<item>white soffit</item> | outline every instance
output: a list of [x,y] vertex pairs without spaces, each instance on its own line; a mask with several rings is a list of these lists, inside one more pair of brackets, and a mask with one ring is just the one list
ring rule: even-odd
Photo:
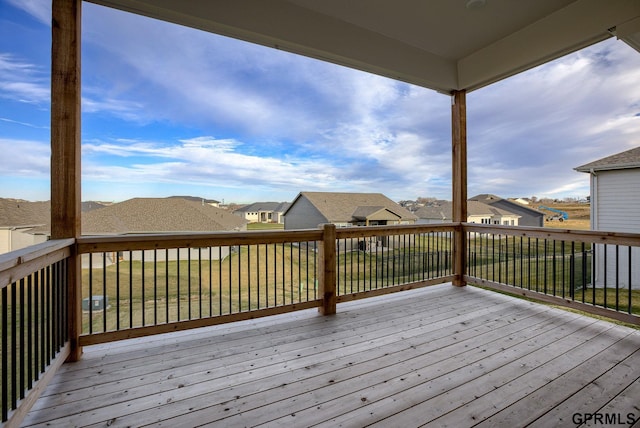
[[640,53],[640,17],[637,17],[617,26],[612,31],[612,33],[635,49]]
[[477,7],[465,7],[470,0],[89,0],[95,3],[316,58],[404,81],[446,93],[461,89],[471,91],[610,37],[614,28],[619,38],[639,41],[640,0],[486,0]]

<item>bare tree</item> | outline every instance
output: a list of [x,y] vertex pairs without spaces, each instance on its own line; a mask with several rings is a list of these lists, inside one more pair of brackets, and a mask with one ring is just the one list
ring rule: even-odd
[[425,205],[429,203],[435,202],[438,199],[434,197],[418,197],[415,201],[419,204]]

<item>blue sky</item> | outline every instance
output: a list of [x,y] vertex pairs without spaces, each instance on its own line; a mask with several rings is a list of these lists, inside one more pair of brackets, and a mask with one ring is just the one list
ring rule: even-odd
[[[83,7],[82,98],[82,200],[122,201],[134,197],[190,195],[238,203],[291,200],[301,191],[381,192],[395,200],[428,196],[451,199],[450,98],[433,91],[354,70],[239,41],[84,3]],[[492,193],[502,196],[583,197],[589,194],[588,175],[572,171],[575,166],[640,145],[640,54],[622,42],[612,39],[467,95],[469,194]],[[0,0],[0,197],[49,200],[50,64],[50,0]]]

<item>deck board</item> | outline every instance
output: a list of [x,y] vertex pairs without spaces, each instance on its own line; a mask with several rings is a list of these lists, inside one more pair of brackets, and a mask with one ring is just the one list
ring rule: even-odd
[[471,287],[442,285],[340,304],[336,315],[324,317],[311,310],[231,324],[87,347],[81,362],[64,365],[23,422],[23,426],[211,426],[424,426],[550,426],[570,422],[573,413],[606,412],[632,413],[640,420],[637,398],[640,373],[640,331],[585,316]]
[[[628,387],[634,372],[640,364],[640,349],[636,350],[629,355],[621,354],[618,348],[614,353],[611,346],[601,356],[595,356],[548,383],[528,396],[526,400],[520,400],[493,417],[484,421],[483,426],[490,426],[498,420],[504,423],[511,421],[515,424],[529,424],[534,427],[546,427],[556,424],[572,424],[571,418],[566,421],[562,419],[562,415],[577,413],[592,413],[600,409],[616,396],[621,394]],[[531,406],[531,402],[536,402],[535,406]]]

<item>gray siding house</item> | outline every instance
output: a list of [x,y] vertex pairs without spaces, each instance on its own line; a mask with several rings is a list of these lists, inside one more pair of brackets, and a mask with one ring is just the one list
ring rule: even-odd
[[[480,202],[471,200],[467,205],[467,223],[491,224],[515,226],[519,225],[520,216],[509,211]],[[448,223],[452,222],[452,202],[444,200],[441,204],[432,206],[425,206],[416,211],[415,214],[419,218],[417,223],[424,224],[435,224]]]
[[300,192],[284,215],[285,219],[285,229],[301,229],[316,228],[321,224],[332,223],[339,227],[408,224],[415,224],[417,217],[381,193],[347,193],[325,192]]
[[[576,171],[590,173],[591,230],[602,230],[618,232],[640,233],[640,147],[632,149],[597,160],[575,168]],[[615,246],[609,245],[607,249],[607,255],[606,278],[609,284],[615,283],[616,273],[622,287],[628,287],[629,267],[628,256],[619,257],[616,272]],[[602,245],[595,245],[594,254],[596,261],[596,269],[594,279],[596,286],[603,285],[605,278],[604,253],[606,248]],[[640,249],[632,247],[631,262],[631,286],[635,289],[640,289]]]
[[518,226],[544,227],[544,222],[545,214],[539,211],[513,201],[508,200],[492,194],[480,194],[468,199],[471,201],[476,201],[510,212],[519,216]]
[[266,223],[275,223],[284,224],[284,219],[283,215],[291,204],[287,202],[256,202],[236,209],[233,213],[251,222]]

